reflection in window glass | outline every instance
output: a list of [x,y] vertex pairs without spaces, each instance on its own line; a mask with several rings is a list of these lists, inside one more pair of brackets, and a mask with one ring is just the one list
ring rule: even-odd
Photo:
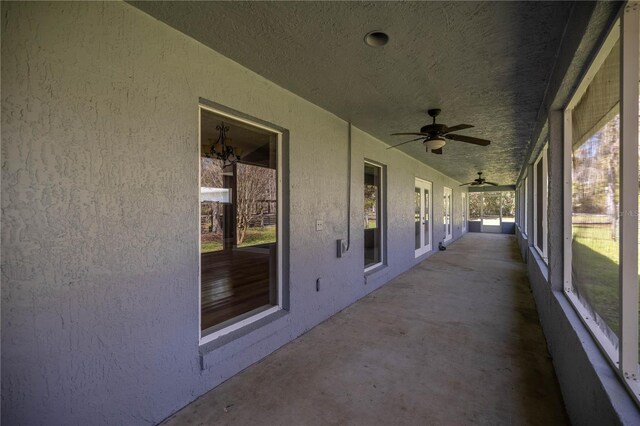
[[619,54],[620,46],[618,41],[600,68],[574,110],[572,116],[573,133],[572,148],[572,282],[574,290],[582,303],[590,312],[592,317],[613,345],[617,347],[619,331],[619,179],[620,126],[619,111]]
[[382,251],[381,240],[382,236],[381,227],[381,168],[369,163],[365,163],[364,180],[364,241],[365,245],[364,256],[365,269],[382,262]]
[[[201,311],[201,330],[204,335],[219,329],[254,311],[278,305],[277,256],[277,134],[201,109],[200,201]],[[223,161],[216,156],[215,151],[220,152],[221,126],[226,128],[225,144],[240,154],[241,160],[237,162]]]

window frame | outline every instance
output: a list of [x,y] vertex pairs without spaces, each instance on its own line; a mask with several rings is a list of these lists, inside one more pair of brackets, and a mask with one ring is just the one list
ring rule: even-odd
[[[640,405],[640,367],[638,363],[638,206],[638,109],[640,68],[637,63],[640,53],[640,10],[627,5],[606,36],[563,112],[563,172],[565,176],[572,176],[572,112],[617,41],[621,40],[620,65],[621,73],[619,102],[620,108],[620,219],[619,232],[620,236],[619,253],[620,264],[619,285],[620,310],[619,314],[620,330],[618,349],[613,345],[575,294],[572,281],[572,178],[564,179],[563,216],[564,240],[563,292],[611,366],[630,393],[636,404]],[[631,263],[623,260],[632,259]]]
[[200,99],[197,110],[198,116],[198,167],[197,192],[199,201],[201,178],[201,170],[200,159],[202,155],[201,137],[202,131],[202,109],[270,132],[276,134],[277,163],[276,178],[277,182],[276,225],[277,251],[276,268],[277,304],[261,309],[257,312],[252,311],[237,316],[226,326],[209,332],[201,330],[202,316],[201,310],[202,294],[202,266],[200,228],[200,214],[197,215],[198,267],[198,335],[200,348],[224,336],[248,326],[269,316],[288,309],[288,302],[285,298],[285,288],[283,277],[284,239],[283,218],[284,214],[283,183],[283,161],[284,129],[279,129],[253,119],[243,114],[226,111],[224,107],[211,106],[205,99]]
[[525,175],[523,187],[524,185],[524,201],[523,205],[524,217],[523,223],[524,237],[525,235],[528,239],[528,217],[529,219],[528,207],[529,203],[528,202],[528,176],[526,176]]
[[[386,186],[386,169],[385,165],[379,163],[365,158],[363,165],[369,165],[378,168],[380,171],[379,204],[380,206],[378,216],[378,225],[380,228],[380,261],[374,264],[364,267],[364,273],[367,274],[386,266]],[[362,258],[364,263],[364,256],[365,248],[363,239],[363,254]],[[364,192],[364,182],[363,184],[363,194]]]
[[[548,164],[547,159],[548,143],[546,143],[533,166],[533,175],[534,173],[533,184],[533,246],[546,264],[548,264],[548,188]],[[541,220],[542,230],[542,250],[538,246],[538,202],[542,203],[541,210],[542,216]],[[538,164],[542,161],[542,192],[540,202],[538,199]]]

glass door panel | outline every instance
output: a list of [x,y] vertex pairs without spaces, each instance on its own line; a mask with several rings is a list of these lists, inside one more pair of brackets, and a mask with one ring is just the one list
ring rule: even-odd
[[430,219],[431,205],[431,197],[432,183],[415,178],[414,206],[415,245],[415,257],[418,257],[430,251],[432,246],[431,237],[431,223]]
[[444,227],[444,232],[445,236],[444,238],[444,242],[448,241],[452,239],[452,226],[451,222],[452,210],[451,202],[452,194],[452,189],[450,188],[444,187],[444,198],[443,203],[444,209],[444,215],[443,219]]

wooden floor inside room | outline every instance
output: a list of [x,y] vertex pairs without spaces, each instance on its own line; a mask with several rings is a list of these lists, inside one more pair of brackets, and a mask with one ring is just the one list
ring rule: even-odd
[[270,283],[269,264],[270,254],[254,250],[234,249],[236,250],[224,250],[201,254],[201,329],[203,330],[250,311],[269,304],[269,287]]

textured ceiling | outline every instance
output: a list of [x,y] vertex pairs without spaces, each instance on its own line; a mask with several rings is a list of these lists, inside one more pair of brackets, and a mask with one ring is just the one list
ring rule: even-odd
[[[514,184],[523,161],[571,6],[568,2],[183,2],[130,2],[135,6],[283,87],[326,109],[389,144],[405,141],[389,133],[416,131],[431,120],[426,115],[427,108],[442,108],[439,121],[450,126],[461,123],[472,124],[476,127],[458,133],[492,140],[492,144],[484,148],[449,140],[441,156],[426,153],[420,141],[404,145],[401,150],[461,182],[471,181],[481,169],[488,179],[503,184]],[[363,41],[365,34],[373,30],[383,30],[390,35],[390,42],[382,48],[370,48]]]

